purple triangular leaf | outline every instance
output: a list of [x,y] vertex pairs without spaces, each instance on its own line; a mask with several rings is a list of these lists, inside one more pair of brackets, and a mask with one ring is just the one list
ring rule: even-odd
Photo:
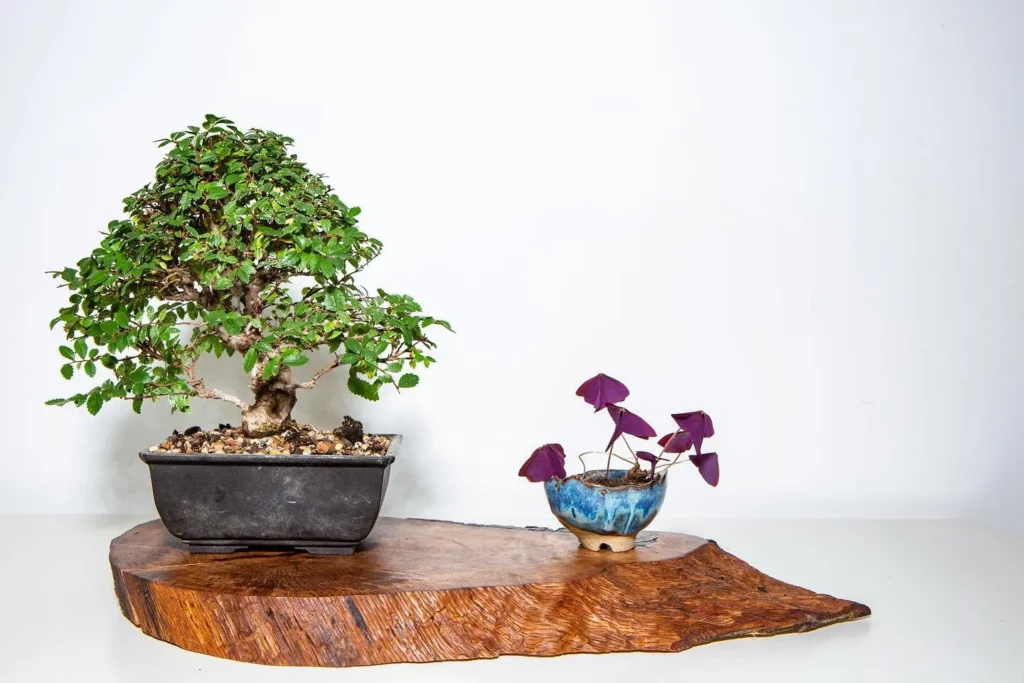
[[681,430],[674,433],[663,436],[657,443],[663,447],[664,451],[668,453],[684,453],[693,446],[693,442],[689,434]]
[[688,434],[692,440],[697,454],[701,454],[701,448],[703,439],[714,435],[714,429],[712,421],[709,415],[702,411],[695,411],[686,413],[673,414],[672,417],[680,428]]
[[688,457],[698,469],[704,480],[713,487],[717,486],[719,479],[719,466],[717,453],[713,452],[699,455],[692,455]]
[[629,396],[629,389],[619,381],[601,373],[584,382],[577,390],[576,395],[583,397],[586,402],[594,407],[595,413],[610,404],[620,402]]
[[645,421],[640,417],[624,408],[614,405],[608,405],[607,409],[615,424],[615,428],[606,450],[610,449],[612,445],[623,433],[644,439],[656,436],[656,431]]
[[649,452],[643,451],[637,451],[636,456],[640,459],[650,463],[651,465],[651,471],[653,475],[657,463],[659,459],[657,456]]
[[524,476],[531,482],[537,482],[548,481],[554,477],[565,478],[566,474],[564,466],[565,457],[563,447],[559,444],[547,444],[536,449],[522,466],[519,472],[519,476]]

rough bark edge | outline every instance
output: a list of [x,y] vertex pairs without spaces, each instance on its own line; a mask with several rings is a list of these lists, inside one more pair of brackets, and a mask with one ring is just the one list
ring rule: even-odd
[[[868,606],[815,593],[770,578],[711,542],[678,559],[613,566],[594,576],[563,583],[448,589],[372,595],[296,598],[223,595],[156,584],[112,566],[116,592],[124,615],[145,633],[188,650],[234,660],[272,665],[345,666],[494,658],[503,655],[554,656],[562,654],[641,651],[654,652],[679,651],[718,640],[802,632],[870,615]],[[689,605],[708,585],[701,576],[744,578],[736,588],[712,581],[711,594]],[[737,611],[739,618],[723,624],[723,615]],[[672,579],[691,579],[692,586],[671,583]],[[632,609],[622,609],[623,595],[632,603]],[[759,588],[745,591],[752,578]]]

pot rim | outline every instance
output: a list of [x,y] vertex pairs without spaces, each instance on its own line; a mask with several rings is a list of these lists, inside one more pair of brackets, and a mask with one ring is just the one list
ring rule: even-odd
[[[667,471],[659,472],[655,478],[649,481],[620,486],[609,487],[603,484],[599,484],[592,482],[585,478],[588,474],[602,473],[606,471],[602,469],[589,470],[562,478],[556,476],[551,479],[562,484],[573,479],[578,480],[584,486],[590,489],[595,490],[604,489],[609,491],[640,490],[650,488],[657,484],[665,481],[667,477]],[[610,472],[628,472],[628,470],[622,469],[614,469]]]
[[384,455],[307,454],[283,454],[277,455],[265,454],[225,453],[170,453],[158,451],[139,451],[140,458],[148,464],[209,464],[224,465],[235,464],[239,465],[322,466],[387,466],[394,462],[399,447],[402,441],[402,434],[378,434],[390,438],[389,448]]

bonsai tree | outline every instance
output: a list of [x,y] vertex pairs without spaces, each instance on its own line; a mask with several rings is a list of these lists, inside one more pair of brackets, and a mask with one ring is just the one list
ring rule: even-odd
[[[578,456],[585,469],[583,456],[599,452],[607,457],[602,485],[613,486],[653,480],[661,476],[669,469],[679,463],[682,455],[693,449],[689,459],[709,485],[717,486],[719,479],[718,453],[703,453],[702,448],[704,439],[715,435],[711,417],[704,410],[672,414],[677,429],[662,436],[657,443],[661,448],[657,455],[645,450],[634,450],[627,440],[626,434],[644,440],[657,436],[657,431],[638,415],[619,405],[629,396],[629,390],[623,383],[602,373],[585,381],[577,390],[576,394],[593,407],[595,412],[605,410],[614,424],[612,435],[604,451],[585,451]],[[564,447],[556,443],[549,443],[537,448],[522,466],[518,474],[533,482],[542,482],[555,478],[566,479]],[[609,476],[613,457],[629,463],[632,467],[625,477],[613,480]],[[631,457],[626,457],[614,452],[615,444],[620,440],[628,450]],[[648,464],[650,469],[644,469],[640,462]],[[667,454],[676,456],[668,459]]]
[[[367,400],[377,400],[381,387],[412,388],[420,379],[410,370],[435,361],[428,353],[435,345],[424,332],[431,325],[451,329],[447,322],[420,314],[421,308],[411,297],[378,289],[373,294],[356,284],[355,276],[379,255],[383,244],[358,229],[359,208],[345,205],[326,183],[289,152],[292,138],[256,128],[243,132],[229,120],[208,114],[201,126],[191,126],[157,142],[170,150],[156,168],[156,179],[124,199],[126,218],[112,221],[98,247],[74,266],[53,273],[70,292],[69,301],[50,326],[62,325],[69,341],[59,349],[65,361],[60,370],[67,380],[80,371],[92,379],[103,368],[111,375],[87,392],[47,402],[84,406],[94,415],[111,399],[130,400],[138,413],[146,400],[168,399],[173,410],[188,412],[193,397],[223,400],[238,406],[245,435],[258,437],[276,434],[288,426],[298,391],[312,389],[328,372],[347,365],[349,390]],[[251,401],[207,385],[195,369],[203,354],[238,356],[251,379]],[[291,368],[307,364],[311,350],[328,348],[334,358],[305,381],[295,382]]]

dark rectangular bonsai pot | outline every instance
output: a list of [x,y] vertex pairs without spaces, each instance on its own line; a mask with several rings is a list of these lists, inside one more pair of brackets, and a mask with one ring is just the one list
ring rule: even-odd
[[245,548],[291,548],[326,554],[349,554],[369,534],[376,521],[388,483],[390,467],[401,443],[401,435],[385,435],[392,439],[387,453],[381,456],[313,455],[187,454],[142,452],[139,457],[149,465],[157,511],[169,532],[187,544],[190,552],[229,552]]

